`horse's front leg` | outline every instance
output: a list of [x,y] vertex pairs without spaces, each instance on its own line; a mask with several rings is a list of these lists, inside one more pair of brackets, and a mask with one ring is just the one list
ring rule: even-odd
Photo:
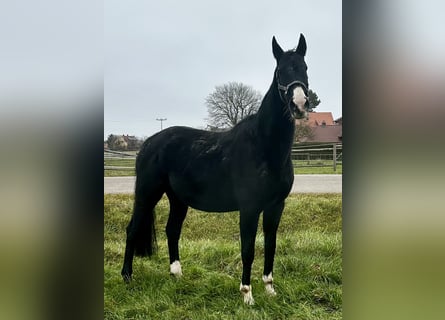
[[271,295],[277,295],[273,286],[273,276],[272,278],[274,259],[276,247],[276,237],[277,231],[281,217],[284,206],[284,201],[283,201],[271,207],[266,209],[263,214],[263,225],[265,253],[264,260],[264,270],[262,279],[265,285],[266,292]]
[[241,246],[241,251],[243,267],[242,278],[240,286],[240,290],[243,296],[244,302],[249,305],[254,305],[254,300],[252,294],[252,288],[250,283],[251,273],[251,269],[254,258],[255,244],[255,240],[258,224],[259,216],[260,212],[251,210],[240,210],[240,224]]

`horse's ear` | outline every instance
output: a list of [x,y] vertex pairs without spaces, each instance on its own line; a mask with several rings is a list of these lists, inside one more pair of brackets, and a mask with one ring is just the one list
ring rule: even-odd
[[305,56],[307,48],[306,42],[305,38],[303,34],[300,34],[299,42],[297,47],[296,52],[302,56]]
[[283,50],[277,42],[274,36],[273,35],[272,44],[273,54],[278,63],[283,53]]

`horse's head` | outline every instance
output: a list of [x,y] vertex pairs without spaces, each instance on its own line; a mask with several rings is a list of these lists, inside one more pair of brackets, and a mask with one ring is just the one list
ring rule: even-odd
[[307,46],[304,36],[301,33],[297,49],[284,52],[277,42],[274,36],[272,42],[273,53],[277,63],[275,74],[277,84],[280,97],[287,107],[290,113],[294,118],[299,119],[307,117],[307,111],[309,106],[308,95],[308,85],[307,66],[304,60]]

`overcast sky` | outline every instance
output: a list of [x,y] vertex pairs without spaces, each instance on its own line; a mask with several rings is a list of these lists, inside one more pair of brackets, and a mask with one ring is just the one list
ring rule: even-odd
[[300,32],[305,35],[308,47],[306,56],[310,88],[317,93],[321,101],[316,111],[331,111],[335,119],[342,115],[342,14],[341,1],[309,1],[303,2],[291,0],[276,1],[238,0],[208,1],[127,1],[109,0],[104,3],[105,63],[104,91],[105,95],[104,122],[104,138],[111,134],[126,134],[147,137],[160,130],[160,122],[155,118],[168,118],[163,124],[164,127],[179,125],[204,128],[206,124],[207,113],[204,101],[216,86],[232,81],[242,82],[265,94],[271,84],[275,62],[272,54],[271,43],[272,36],[276,36],[278,42],[285,51],[296,47]]

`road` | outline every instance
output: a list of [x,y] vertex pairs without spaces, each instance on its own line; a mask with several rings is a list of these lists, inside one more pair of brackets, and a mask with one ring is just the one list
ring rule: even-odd
[[[292,188],[291,193],[342,193],[342,175],[336,174],[307,174],[305,175],[295,175],[294,183]],[[135,176],[129,177],[104,177],[104,194],[129,193],[134,193],[134,186]]]

